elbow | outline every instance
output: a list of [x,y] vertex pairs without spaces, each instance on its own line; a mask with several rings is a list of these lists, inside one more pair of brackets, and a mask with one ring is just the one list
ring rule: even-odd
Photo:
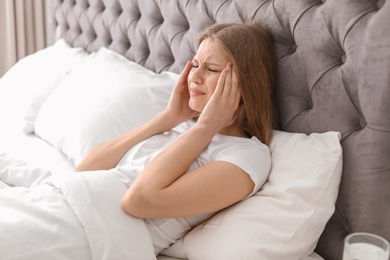
[[92,170],[92,167],[88,167],[88,162],[87,164],[85,159],[83,160],[78,164],[75,166],[74,171],[77,172],[87,171]]
[[149,209],[150,207],[151,209],[150,204],[143,194],[141,193],[133,192],[129,190],[128,190],[124,196],[121,201],[121,209],[129,215],[138,218],[146,218],[150,217],[150,213]]
[[74,170],[76,172],[80,172],[85,171],[83,167],[79,165],[77,165]]

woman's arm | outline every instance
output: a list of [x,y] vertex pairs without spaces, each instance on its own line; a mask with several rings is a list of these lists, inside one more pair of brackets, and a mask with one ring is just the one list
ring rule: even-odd
[[228,162],[211,162],[202,167],[185,174],[190,166],[209,144],[216,133],[228,126],[232,125],[236,120],[240,97],[237,80],[229,65],[221,75],[214,93],[195,125],[162,151],[146,166],[144,170],[131,186],[122,200],[122,207],[128,214],[142,218],[179,217],[191,216],[213,212],[226,207],[246,197],[254,189],[254,184],[249,175],[238,167]]
[[156,134],[161,133],[170,129],[167,122],[161,114],[160,114],[145,124],[110,141],[98,145],[90,150],[79,164],[76,166],[75,171],[107,170],[115,167],[128,150],[136,144]]
[[135,217],[142,218],[154,218],[183,217],[194,216],[214,212],[227,207],[241,200],[247,196],[253,191],[254,183],[247,173],[242,170],[237,166],[227,162],[221,161],[214,161],[194,170],[187,172],[190,161],[194,161],[203,148],[209,137],[210,132],[206,128],[195,125],[162,152],[161,152],[153,159],[130,187],[122,200],[122,208],[129,214]]
[[151,120],[145,124],[110,141],[98,145],[90,150],[83,159],[76,167],[75,171],[105,170],[110,169],[115,167],[128,150],[136,144],[154,135],[162,133],[169,130],[192,117],[196,113],[188,107],[188,101],[189,97],[187,83],[187,78],[192,66],[191,62],[188,62],[182,73],[172,93],[166,109]]

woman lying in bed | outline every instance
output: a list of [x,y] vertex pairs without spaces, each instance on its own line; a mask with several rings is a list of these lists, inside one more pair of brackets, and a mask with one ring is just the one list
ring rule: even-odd
[[[151,236],[155,254],[172,244],[191,228],[223,209],[248,197],[257,192],[267,179],[271,164],[270,153],[267,146],[270,141],[273,116],[271,90],[274,74],[274,56],[272,41],[267,31],[259,25],[229,24],[217,24],[204,31],[198,38],[198,50],[192,61],[187,63],[175,88],[166,109],[149,122],[111,141],[102,144],[89,151],[85,158],[75,169],[82,175],[91,176],[91,172],[115,175],[129,187],[122,193],[121,208],[129,215],[144,220]],[[50,179],[28,190],[11,192],[14,188],[0,190],[0,202],[13,197],[34,197],[40,188],[42,193],[39,197],[51,197],[49,204],[28,207],[30,212],[45,211],[50,222],[50,211],[59,206],[54,201],[63,194],[70,207],[61,208],[61,211],[74,210],[78,218],[84,213],[75,210],[73,205],[84,199],[81,193],[79,198],[73,198],[67,191],[66,184],[58,184],[58,180]],[[1,226],[7,225],[8,230],[19,233],[22,238],[31,237],[28,241],[24,240],[6,241],[0,240],[2,253],[11,248],[17,248],[18,243],[38,243],[32,237],[38,231],[18,230],[2,220]],[[75,236],[82,236],[82,228],[73,226]],[[76,181],[70,178],[62,181],[78,186],[76,176]],[[84,195],[92,198],[102,198],[107,196]],[[2,214],[8,210],[4,205],[0,210]],[[80,220],[83,229],[88,229],[84,223]],[[56,189],[41,187],[54,185]],[[121,202],[112,200],[112,205]],[[20,220],[27,214],[20,214]],[[52,197],[47,193],[57,193]],[[89,241],[83,245],[94,243]],[[56,223],[62,223],[57,218]]]

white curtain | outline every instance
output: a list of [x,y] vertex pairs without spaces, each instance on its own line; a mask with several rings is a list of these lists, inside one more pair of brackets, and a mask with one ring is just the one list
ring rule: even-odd
[[45,9],[44,0],[0,0],[2,3],[0,6],[0,14],[3,20],[0,25],[3,42],[0,48],[1,61],[0,72],[0,76],[20,59],[45,47]]

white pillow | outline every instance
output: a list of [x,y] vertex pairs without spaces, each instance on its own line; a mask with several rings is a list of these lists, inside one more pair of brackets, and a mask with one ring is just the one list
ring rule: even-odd
[[88,150],[99,143],[109,140],[149,120],[165,108],[173,88],[180,75],[166,72],[159,74],[154,73],[116,53],[105,48],[101,48],[97,53],[92,53],[83,64],[69,74],[52,93],[46,101],[37,117],[35,128],[35,133],[61,151],[77,165]]
[[268,181],[257,194],[217,214],[203,228],[195,229],[162,253],[174,257],[189,259],[213,260],[218,259],[231,260],[242,259],[270,259],[275,260],[302,259],[313,251],[320,236],[327,222],[334,212],[342,170],[342,151],[340,143],[340,133],[334,132],[308,135],[275,131],[270,145],[272,156],[272,168]]
[[0,80],[0,120],[2,127],[12,127],[16,130],[21,130],[26,133],[32,133],[34,129],[34,124],[37,114],[46,98],[58,84],[71,70],[82,62],[89,54],[80,48],[71,48],[65,41],[61,39],[51,46],[41,50],[24,58],[19,61],[11,68],[7,72]]

